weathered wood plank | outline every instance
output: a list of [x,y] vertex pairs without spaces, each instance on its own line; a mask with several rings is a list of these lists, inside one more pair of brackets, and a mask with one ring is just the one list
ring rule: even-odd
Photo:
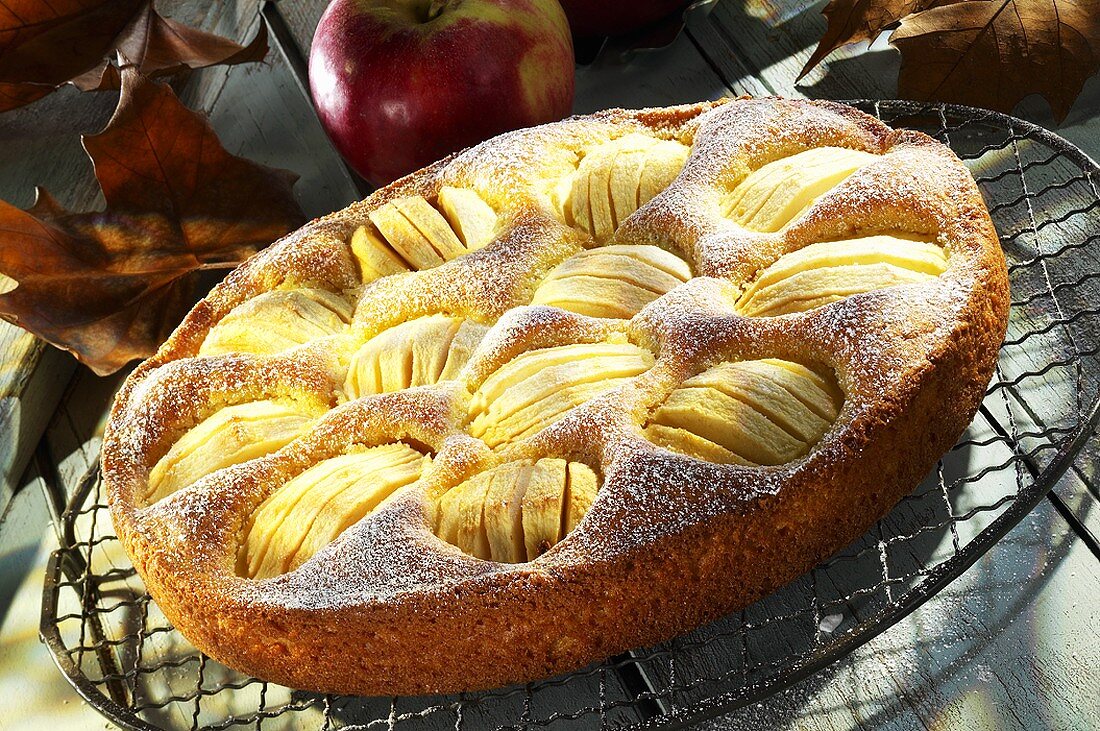
[[1100,621],[1100,610],[1092,599],[1100,588],[1100,565],[1048,504],[1043,504],[958,580],[902,622],[827,669],[776,697],[700,726],[707,729],[817,729],[827,731],[858,729],[979,729],[1100,728],[1100,700],[1094,690],[1100,683],[1100,647],[1084,638],[1094,637]]
[[[32,105],[0,115],[0,199],[24,207],[33,202],[34,187],[39,184],[54,193],[60,202],[75,209],[98,204],[98,191],[91,172],[91,166],[80,144],[79,134],[100,129],[110,116],[114,103],[109,94],[83,95],[72,89],[63,90]],[[75,365],[74,360],[23,330],[7,323],[0,323],[0,432],[6,436],[0,443],[0,511],[8,501]],[[11,279],[3,278],[5,291],[13,286]]]
[[292,170],[301,177],[295,185],[295,195],[307,216],[316,217],[343,208],[361,197],[346,167],[332,147],[283,59],[276,54],[269,58],[269,67],[233,68],[219,94],[228,102],[214,104],[210,118],[223,143],[231,152],[268,165]]
[[[829,0],[716,0],[707,15],[700,14],[688,27],[699,40],[704,54],[729,73],[726,80],[736,80],[741,73],[756,76],[746,82],[754,87],[743,93],[760,94],[759,85],[768,93],[786,96],[839,99],[870,98],[896,98],[900,54],[887,41],[888,31],[871,43],[861,42],[836,50],[799,82],[797,78],[825,30],[826,22],[821,12]],[[1100,76],[1090,79],[1062,125],[1055,124],[1048,104],[1036,95],[1026,99],[1015,110],[1016,115],[1056,130],[1095,157],[1100,156],[1100,116],[1096,112],[1100,103]]]
[[693,7],[685,19],[685,33],[691,40],[700,54],[711,66],[715,72],[732,91],[735,95],[764,96],[775,94],[757,68],[753,67],[748,59],[734,51],[735,44],[728,36],[733,30],[717,22],[714,11],[715,1]]
[[1079,460],[1071,467],[1070,474],[1056,485],[1053,491],[1083,528],[1090,533],[1093,538],[1100,539],[1100,478],[1100,461],[1094,457],[1100,453],[1100,435],[1094,434],[1083,450],[1085,457]]
[[610,42],[593,64],[577,68],[574,112],[581,115],[612,107],[635,108],[689,103],[720,98],[734,93],[700,54],[687,34],[682,32],[669,46],[660,49],[625,50]]
[[293,2],[283,0],[277,3],[277,8],[285,19],[295,38],[298,43],[303,55],[308,58],[313,36],[319,20],[328,5],[328,0],[301,0]]
[[825,28],[825,22],[819,11],[825,3],[819,0],[747,0],[740,2],[717,0],[707,20],[717,29],[704,51],[717,55],[723,51],[739,59],[742,64],[753,72],[772,94],[836,99],[853,98],[891,98],[896,95],[896,76],[901,57],[889,45],[875,44],[871,53],[866,52],[867,44],[859,44],[838,50],[800,82],[795,81]]

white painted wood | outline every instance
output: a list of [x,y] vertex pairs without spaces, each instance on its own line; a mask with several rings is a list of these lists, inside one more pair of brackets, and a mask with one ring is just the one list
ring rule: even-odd
[[960,578],[914,614],[836,664],[778,696],[701,726],[706,729],[740,730],[745,729],[843,731],[856,729],[925,730],[968,729],[1034,730],[1100,728],[1100,645],[1095,641],[1100,611],[1094,599],[1100,583],[1100,565],[1048,504],[1044,503]]

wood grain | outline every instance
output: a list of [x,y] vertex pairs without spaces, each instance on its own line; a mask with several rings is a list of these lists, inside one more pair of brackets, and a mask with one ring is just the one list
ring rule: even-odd
[[719,57],[723,50],[752,72],[769,93],[783,96],[840,99],[873,98],[894,98],[896,94],[896,78],[901,56],[893,49],[882,43],[873,44],[874,50],[868,53],[866,43],[852,45],[838,50],[800,82],[795,81],[826,27],[820,12],[825,2],[810,0],[745,0],[741,2],[718,1],[714,4],[708,19],[714,30],[707,43],[707,54]]
[[308,58],[313,36],[319,20],[328,4],[328,0],[302,0],[295,2],[282,1],[277,3],[278,9],[285,19],[299,45],[304,57]]
[[1100,566],[1049,505],[1044,503],[1003,539],[975,566],[914,614],[836,664],[778,696],[701,726],[707,729],[813,729],[823,731],[859,729],[997,729],[1027,731],[1034,729],[1080,729],[1100,727],[1100,699],[1094,691],[1100,681],[1100,646],[1095,641],[1100,612],[1091,597],[1100,585]]

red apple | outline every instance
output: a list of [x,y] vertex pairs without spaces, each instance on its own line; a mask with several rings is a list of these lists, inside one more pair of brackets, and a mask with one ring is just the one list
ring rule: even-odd
[[630,32],[664,17],[687,4],[684,0],[561,0],[561,4],[565,11],[574,34],[580,38],[595,36],[616,35]]
[[559,0],[332,0],[316,29],[309,62],[310,87],[320,120],[339,151],[359,174],[379,186],[454,152],[505,131],[560,119],[570,113],[574,88],[574,65],[571,35]]

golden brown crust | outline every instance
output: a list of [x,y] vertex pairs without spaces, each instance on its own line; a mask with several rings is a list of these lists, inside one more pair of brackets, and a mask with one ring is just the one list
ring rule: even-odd
[[[177,628],[213,658],[271,681],[313,690],[374,695],[470,690],[554,674],[633,647],[654,643],[752,602],[791,580],[865,531],[923,476],[970,422],[992,373],[1009,314],[1007,272],[995,231],[971,175],[945,147],[917,132],[896,131],[849,107],[827,102],[742,99],[667,109],[608,112],[502,136],[408,177],[348,208],[313,222],[244,264],[199,303],[159,352],[129,377],[112,410],[103,451],[103,471],[117,531],[154,598]],[[334,407],[339,360],[323,340],[277,356],[195,356],[208,330],[239,303],[286,282],[324,287],[358,301],[352,337],[361,339],[415,316],[443,312],[495,324],[467,367],[465,388],[423,388],[351,401],[331,410],[310,433],[270,456],[222,470],[148,508],[139,503],[150,469],[184,430],[224,403],[279,396]],[[537,192],[540,180],[569,162],[569,150],[634,130],[693,145],[687,165],[675,183],[619,226],[613,243],[655,243],[684,255],[697,275],[626,321],[598,320],[542,307],[525,307],[540,279],[564,258],[593,243],[552,216]],[[712,464],[656,448],[641,433],[646,418],[680,382],[723,360],[775,357],[821,363],[835,370],[846,400],[838,421],[806,457],[776,468]],[[360,522],[298,569],[271,580],[238,577],[234,559],[245,518],[270,492],[311,465],[356,443],[374,444],[399,438],[430,446],[437,456],[421,483]],[[534,562],[507,566],[473,558],[434,537],[425,519],[424,497],[505,459],[567,457],[596,466],[604,478],[599,496],[577,530]],[[538,434],[494,452],[463,430],[469,392],[501,363],[527,348],[604,339],[613,331],[654,352],[657,365],[627,385],[588,402]],[[892,231],[933,237],[949,254],[947,272],[929,282],[863,293],[806,313],[772,318],[740,318],[732,307],[741,285],[781,255],[812,243]],[[361,284],[346,241],[368,213],[394,197],[416,193],[431,197],[444,183],[475,189],[511,222],[492,245],[437,268]],[[820,198],[805,216],[775,235],[741,230],[717,212],[717,194],[766,162],[822,145],[853,147],[882,156]]]

